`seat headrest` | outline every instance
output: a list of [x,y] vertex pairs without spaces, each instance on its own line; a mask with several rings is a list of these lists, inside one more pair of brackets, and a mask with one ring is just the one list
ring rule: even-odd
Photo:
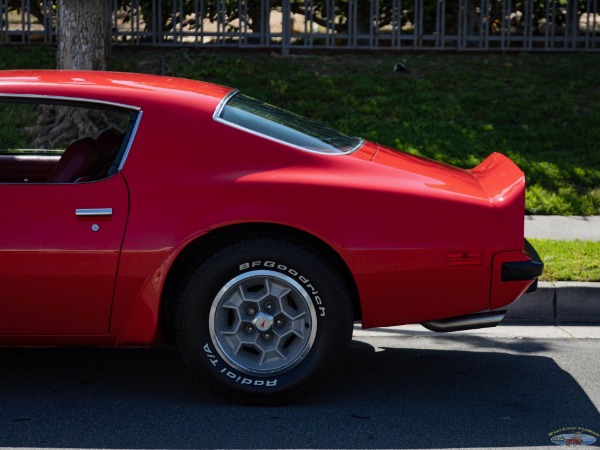
[[83,176],[91,174],[98,170],[98,167],[101,163],[98,153],[96,140],[87,137],[71,143],[65,150],[48,180],[49,182],[64,183],[72,182]]
[[101,153],[101,157],[104,161],[104,163],[108,162],[112,162],[121,145],[123,137],[122,133],[116,129],[111,127],[102,130],[97,134],[95,139],[99,150]]

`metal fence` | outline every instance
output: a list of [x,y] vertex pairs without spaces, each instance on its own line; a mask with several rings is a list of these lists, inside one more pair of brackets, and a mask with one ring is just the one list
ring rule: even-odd
[[[600,51],[600,14],[598,0],[301,0],[104,0],[111,3],[111,32],[114,45],[155,45],[278,49],[285,53],[295,49],[344,49],[502,51]],[[56,0],[1,0],[0,41],[28,43],[39,42],[50,43],[56,40]]]

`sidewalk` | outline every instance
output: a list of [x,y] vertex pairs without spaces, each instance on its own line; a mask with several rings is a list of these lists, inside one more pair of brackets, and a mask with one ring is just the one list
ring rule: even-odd
[[[542,324],[587,323],[600,324],[600,283],[578,282],[540,282],[537,291],[523,296],[510,306],[505,320],[509,322],[524,322]],[[525,216],[525,237],[530,238],[539,238],[561,240],[577,240],[600,241],[600,216]]]
[[539,238],[561,240],[575,240],[600,241],[600,216],[535,216],[529,215],[525,217],[525,236],[528,238]]

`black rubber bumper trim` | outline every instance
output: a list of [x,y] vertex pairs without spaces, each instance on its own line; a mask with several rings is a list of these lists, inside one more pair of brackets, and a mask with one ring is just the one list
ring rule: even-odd
[[529,293],[534,292],[537,290],[538,286],[538,279],[536,278],[531,285],[530,285],[525,293]]
[[525,239],[525,248],[533,260],[530,261],[507,262],[502,264],[501,279],[503,281],[518,281],[535,280],[543,273],[544,265],[535,248]]

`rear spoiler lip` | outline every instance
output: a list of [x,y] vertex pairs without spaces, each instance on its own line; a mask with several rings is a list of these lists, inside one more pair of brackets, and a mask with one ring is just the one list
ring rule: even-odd
[[524,238],[525,206],[525,175],[515,163],[507,157],[499,153],[492,153],[478,166],[468,171],[479,183],[494,208],[512,240],[517,248],[523,248]]

